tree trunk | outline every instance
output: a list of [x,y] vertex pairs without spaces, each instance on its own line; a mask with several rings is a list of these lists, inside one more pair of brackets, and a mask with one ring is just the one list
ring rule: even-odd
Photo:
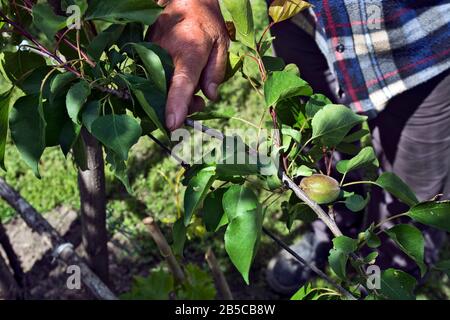
[[20,294],[20,290],[11,272],[2,255],[0,253],[0,300],[12,300],[17,298]]
[[104,164],[102,148],[96,139],[84,129],[82,129],[82,137],[84,141],[86,149],[86,158],[87,170],[84,171],[80,169],[78,175],[78,182],[80,194],[82,234],[82,240],[86,255],[86,260],[91,269],[107,284],[109,277],[108,264],[108,255],[107,244],[108,238],[106,224],[106,205],[105,182]]

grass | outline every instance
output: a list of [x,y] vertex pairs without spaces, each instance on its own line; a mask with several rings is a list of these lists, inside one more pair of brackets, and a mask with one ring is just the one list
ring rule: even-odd
[[[142,138],[130,153],[129,172],[134,194],[130,196],[108,170],[107,172],[108,224],[111,232],[120,232],[130,237],[138,244],[140,259],[157,254],[140,221],[144,216],[151,215],[161,222],[170,240],[169,225],[176,219],[184,189],[179,189],[178,199],[174,188],[180,168],[172,159],[167,157],[156,145],[147,138]],[[76,169],[71,159],[66,159],[57,148],[48,149],[44,154],[40,165],[42,180],[36,179],[33,174],[21,160],[18,152],[9,142],[6,149],[6,166],[8,171],[0,174],[13,186],[40,212],[45,213],[60,205],[79,209]],[[266,263],[279,249],[265,237],[262,238],[262,244],[255,261],[252,271],[252,283],[250,287],[245,286],[240,276],[230,264],[223,247],[223,237],[219,234],[214,235],[206,234],[201,226],[194,224],[189,231],[189,240],[186,250],[187,261],[203,261],[202,257],[207,246],[213,245],[224,269],[238,298],[280,298],[267,288],[264,279],[264,271]],[[256,123],[265,107],[263,100],[242,77],[236,76],[220,88],[220,100],[215,103],[209,103],[207,107],[219,111],[234,111],[243,119]],[[266,224],[284,236],[285,241],[292,243],[298,236],[300,226],[297,222],[289,235],[283,223],[279,221],[281,198],[271,207],[266,216]],[[431,283],[420,290],[420,297],[448,299],[450,295],[450,286],[448,278],[433,274]],[[252,2],[255,10],[255,20],[260,30],[265,23],[265,3],[261,0],[256,0]],[[211,127],[220,129],[249,127],[241,121],[235,120],[226,121],[215,120],[208,123]],[[16,213],[4,203],[0,201],[0,221],[6,222]],[[448,256],[450,251],[448,247],[444,250],[444,256]],[[261,199],[266,195],[262,191]]]

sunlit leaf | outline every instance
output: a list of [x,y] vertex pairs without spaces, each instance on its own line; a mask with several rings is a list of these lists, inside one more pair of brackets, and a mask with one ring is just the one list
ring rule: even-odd
[[296,15],[307,8],[311,7],[311,4],[305,1],[299,0],[274,0],[271,4],[269,8],[269,14],[275,23],[280,22],[288,19]]

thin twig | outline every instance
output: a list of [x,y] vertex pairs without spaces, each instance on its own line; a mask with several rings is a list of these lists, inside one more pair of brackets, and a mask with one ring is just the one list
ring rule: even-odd
[[351,293],[333,280],[322,271],[314,265],[309,263],[301,257],[286,244],[282,240],[277,237],[270,231],[263,227],[263,232],[279,245],[281,247],[289,253],[299,262],[305,266],[309,268],[320,277],[326,281],[331,285],[337,289],[340,293],[350,300],[357,300]]

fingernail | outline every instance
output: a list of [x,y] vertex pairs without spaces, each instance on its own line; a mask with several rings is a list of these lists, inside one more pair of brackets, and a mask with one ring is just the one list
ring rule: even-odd
[[174,114],[172,113],[171,113],[167,115],[166,122],[167,127],[169,130],[173,130],[175,127],[175,123],[176,119]]
[[213,100],[217,99],[218,92],[217,94],[218,85],[215,83],[210,83],[208,87],[208,91],[209,95]]

